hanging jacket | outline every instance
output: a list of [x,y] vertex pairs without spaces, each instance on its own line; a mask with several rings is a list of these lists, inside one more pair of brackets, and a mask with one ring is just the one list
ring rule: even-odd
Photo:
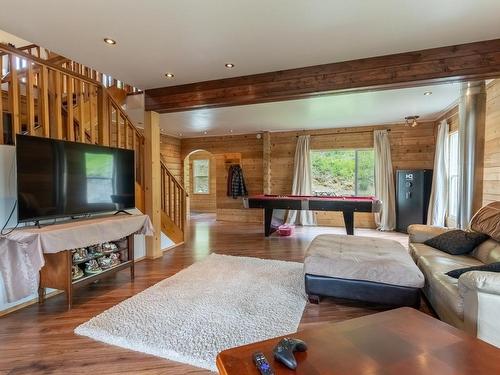
[[234,199],[238,197],[247,196],[248,194],[245,183],[242,169],[239,165],[235,165],[233,169],[232,174],[232,179],[231,194]]
[[233,181],[234,165],[231,165],[229,168],[228,172],[227,183],[227,196],[232,196],[232,185]]

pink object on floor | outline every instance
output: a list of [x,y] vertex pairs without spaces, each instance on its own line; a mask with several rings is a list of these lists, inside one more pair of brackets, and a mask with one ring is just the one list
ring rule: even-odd
[[278,227],[278,234],[281,236],[290,236],[293,232],[293,230],[294,226],[292,225],[285,224]]

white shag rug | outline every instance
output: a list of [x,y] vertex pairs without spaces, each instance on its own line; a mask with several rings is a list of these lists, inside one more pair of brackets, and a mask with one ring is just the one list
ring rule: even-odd
[[306,303],[302,267],[301,263],[212,254],[206,258],[109,309],[76,328],[75,333],[109,344],[216,371],[215,361],[217,353],[225,349],[296,332]]

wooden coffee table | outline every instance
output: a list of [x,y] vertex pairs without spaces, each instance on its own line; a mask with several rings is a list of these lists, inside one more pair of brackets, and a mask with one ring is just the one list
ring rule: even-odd
[[259,374],[252,361],[252,354],[256,351],[263,351],[277,375],[286,374],[320,375],[318,374],[353,375],[357,374],[370,375],[381,374],[388,375],[437,374],[441,375],[482,374],[488,375],[500,374],[500,350],[449,325],[411,308],[400,308],[339,323],[326,323],[288,336],[299,338],[307,342],[309,349],[306,353],[295,353],[298,363],[297,369],[292,371],[273,359],[272,349],[281,338],[276,338],[223,351],[217,357],[217,366],[221,375],[255,375]]

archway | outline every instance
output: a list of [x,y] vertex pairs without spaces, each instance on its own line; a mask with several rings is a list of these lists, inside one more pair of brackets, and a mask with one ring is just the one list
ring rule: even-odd
[[184,182],[185,188],[190,197],[188,211],[190,216],[193,214],[216,213],[216,160],[213,154],[205,150],[200,149],[190,152],[184,159]]

